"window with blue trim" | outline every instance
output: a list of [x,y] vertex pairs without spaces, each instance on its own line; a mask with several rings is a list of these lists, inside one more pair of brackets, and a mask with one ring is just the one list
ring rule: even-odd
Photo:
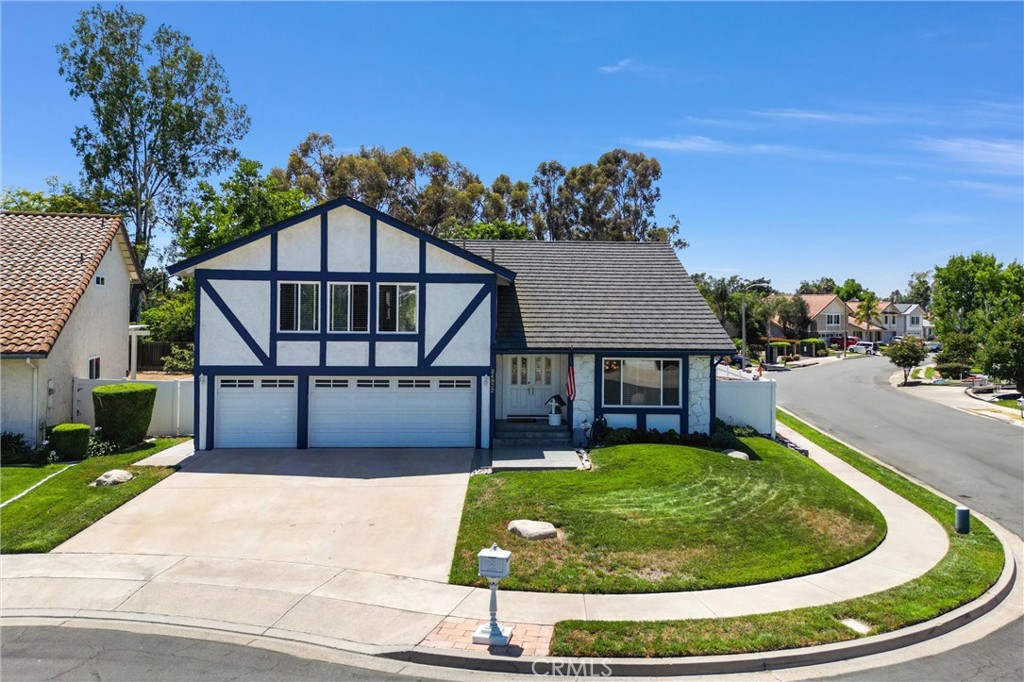
[[417,284],[380,284],[378,292],[378,332],[417,332]]
[[603,370],[603,406],[618,406],[659,407],[680,405],[680,361],[676,359],[616,358],[604,359]]
[[279,306],[278,327],[279,331],[289,331],[314,332],[319,330],[319,283],[281,282],[279,286]]
[[349,284],[331,283],[329,291],[330,295],[329,302],[329,331],[334,332],[368,332],[369,303],[368,298],[369,284]]

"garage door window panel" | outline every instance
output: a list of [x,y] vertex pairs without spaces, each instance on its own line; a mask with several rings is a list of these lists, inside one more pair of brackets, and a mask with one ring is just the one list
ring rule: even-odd
[[315,283],[289,282],[281,282],[279,286],[279,331],[314,332],[319,330],[319,284]]
[[378,305],[378,331],[385,333],[413,333],[417,331],[418,319],[418,308],[417,303],[418,295],[417,284],[388,284],[379,286]]

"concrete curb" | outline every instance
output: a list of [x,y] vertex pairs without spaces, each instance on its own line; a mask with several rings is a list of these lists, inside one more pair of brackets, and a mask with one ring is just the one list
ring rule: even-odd
[[1011,593],[1018,578],[1016,561],[1007,543],[1009,532],[988,521],[989,526],[999,538],[1004,548],[1004,567],[996,583],[975,600],[931,620],[888,633],[837,643],[796,649],[746,654],[676,658],[571,659],[548,657],[501,658],[480,653],[455,652],[418,646],[405,651],[380,654],[384,657],[421,664],[493,672],[536,674],[535,670],[547,671],[553,662],[571,663],[576,670],[609,667],[615,676],[666,676],[746,673],[829,663],[878,654],[910,646],[949,633],[991,612]]

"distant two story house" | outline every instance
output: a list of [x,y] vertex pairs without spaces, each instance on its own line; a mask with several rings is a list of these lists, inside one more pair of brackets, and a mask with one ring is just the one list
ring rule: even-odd
[[76,420],[74,377],[115,379],[124,378],[128,364],[129,338],[130,285],[141,283],[141,271],[120,216],[10,212],[0,214],[0,413],[0,429],[21,434],[33,445],[42,439],[45,427]]
[[555,395],[565,401],[564,429],[603,417],[613,426],[708,433],[714,421],[713,360],[735,348],[667,243],[444,241],[351,199],[343,197],[169,268],[171,275],[196,278],[196,439],[198,449],[258,447],[490,447],[496,420],[544,418]]
[[[827,343],[838,342],[844,335],[857,337],[864,341],[887,342],[898,336],[914,336],[928,339],[932,333],[931,325],[923,316],[923,309],[918,304],[894,304],[888,301],[880,301],[877,307],[879,313],[870,320],[861,323],[855,318],[861,302],[855,300],[844,302],[836,295],[801,295],[808,305],[811,326],[804,333],[824,339]],[[769,326],[773,335],[781,335],[782,329],[778,320],[773,320]]]

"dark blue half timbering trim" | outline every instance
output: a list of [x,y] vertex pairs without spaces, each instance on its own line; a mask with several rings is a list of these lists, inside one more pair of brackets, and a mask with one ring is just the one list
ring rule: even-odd
[[434,347],[424,358],[424,365],[429,365],[435,361],[448,345],[462,329],[466,323],[475,312],[490,293],[490,288],[484,285],[473,298],[452,325],[438,341]]
[[689,418],[690,408],[689,402],[690,384],[690,367],[688,358],[684,358],[684,362],[682,362],[681,391],[681,400],[684,406],[681,417],[681,433],[686,434],[690,434],[690,422]]
[[[418,342],[417,347],[417,364],[421,366],[424,365],[424,358],[426,353],[425,342],[427,286],[426,282],[422,281],[418,284],[417,297],[418,295],[417,304],[418,308],[417,315]],[[426,241],[421,240],[419,243],[419,272],[420,278],[426,274],[427,246]]]
[[214,436],[215,405],[215,391],[216,375],[207,375],[207,389],[206,432],[206,440],[205,449],[210,450],[215,447]]
[[458,377],[477,376],[488,371],[487,366],[448,366],[426,367],[399,366],[375,367],[330,366],[326,367],[310,366],[252,366],[230,365],[207,365],[199,367],[199,372],[221,376],[347,376],[413,377],[422,376]]
[[309,375],[298,375],[297,389],[298,393],[296,447],[299,449],[308,449],[309,422],[308,414],[309,394]]
[[271,362],[269,357],[262,349],[219,294],[207,280],[200,280],[199,285],[215,306],[263,365],[267,365]]
[[320,304],[319,325],[320,333],[319,362],[320,366],[326,366],[326,335],[329,327],[328,312],[328,304],[330,293],[324,273],[328,273],[328,217],[326,212],[321,214],[320,235],[320,268],[321,272],[320,293]]
[[201,325],[201,298],[199,285],[194,287],[194,325],[193,340],[194,354],[193,375],[194,383],[193,434],[194,446],[200,450],[200,396],[201,384],[200,379],[201,347],[199,342]]
[[[196,271],[197,277],[200,273],[208,279],[217,280],[227,280],[316,281],[366,283],[488,283],[496,281],[494,275],[446,273],[373,273],[366,271],[328,272],[297,270],[278,270],[272,271],[252,270],[201,269]],[[710,352],[709,348],[700,352]]]
[[371,218],[369,238],[370,258],[369,266],[371,280],[369,285],[368,320],[369,343],[368,354],[368,363],[372,368],[376,363],[376,338],[379,325],[377,305],[378,287],[378,280],[376,280],[378,251],[378,234],[376,218]]
[[[601,347],[575,347],[573,352],[577,355],[599,355],[612,358],[680,358],[686,356],[714,354],[728,354],[724,351],[709,349],[689,350],[669,349],[653,350]],[[567,355],[568,350],[564,347],[526,348],[508,348],[496,347],[495,352],[499,355]]]
[[483,380],[486,375],[481,374],[477,378],[476,387],[476,404],[475,415],[476,419],[475,430],[475,448],[481,448],[482,428],[482,408]]
[[[274,339],[274,333],[278,327],[279,314],[278,307],[278,284],[275,278],[270,280],[270,341],[269,350],[270,364],[276,364],[277,358],[277,353],[276,342]],[[270,240],[271,257],[270,261],[271,275],[276,275],[278,267],[278,233],[271,234]],[[197,272],[197,278],[201,273]]]
[[168,266],[167,271],[172,275],[242,246],[319,215],[325,215],[330,211],[344,206],[348,206],[371,217],[372,222],[379,220],[393,228],[402,231],[485,269],[508,280],[514,280],[515,273],[488,260],[396,219],[380,211],[348,197],[342,197],[298,214],[286,220],[264,228],[230,243],[199,255]]

